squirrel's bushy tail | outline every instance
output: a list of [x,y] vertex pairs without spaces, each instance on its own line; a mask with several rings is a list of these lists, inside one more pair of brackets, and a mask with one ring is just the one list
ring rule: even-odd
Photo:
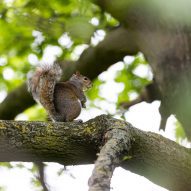
[[46,64],[44,64],[39,67],[37,67],[35,72],[33,74],[29,74],[28,81],[28,89],[32,94],[35,100],[36,100],[41,103],[46,110],[49,111],[49,114],[52,119],[53,114],[54,115],[56,115],[56,112],[54,104],[54,92],[55,84],[59,81],[61,77],[62,71],[60,67],[57,63],[52,64],[54,65]]

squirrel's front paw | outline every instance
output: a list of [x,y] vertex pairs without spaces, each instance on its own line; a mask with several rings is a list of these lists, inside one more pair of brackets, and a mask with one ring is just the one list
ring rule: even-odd
[[79,119],[75,120],[74,121],[74,122],[81,123],[83,123],[83,120]]
[[82,105],[82,108],[86,108],[86,106],[84,102]]

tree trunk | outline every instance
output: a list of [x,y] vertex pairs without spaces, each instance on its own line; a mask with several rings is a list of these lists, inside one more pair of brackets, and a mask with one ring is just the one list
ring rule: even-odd
[[171,114],[175,114],[183,126],[188,138],[191,138],[190,118],[191,114],[191,103],[190,99],[191,95],[191,88],[190,84],[191,78],[191,24],[190,20],[191,16],[191,5],[188,0],[182,1],[175,1],[170,4],[167,1],[162,3],[160,0],[139,0],[131,1],[115,0],[111,1],[105,0],[97,0],[96,3],[103,9],[119,20],[119,22],[125,25],[127,29],[133,36],[139,50],[144,54],[153,70],[155,80],[160,90],[162,97],[162,103],[160,111],[165,119]]

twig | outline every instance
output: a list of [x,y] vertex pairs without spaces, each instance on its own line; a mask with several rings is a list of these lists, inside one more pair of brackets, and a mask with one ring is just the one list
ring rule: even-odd
[[45,166],[43,162],[35,162],[36,166],[38,167],[39,175],[38,177],[37,177],[41,184],[43,188],[43,191],[49,191],[49,188],[48,190],[47,186],[45,182],[45,178],[44,169]]

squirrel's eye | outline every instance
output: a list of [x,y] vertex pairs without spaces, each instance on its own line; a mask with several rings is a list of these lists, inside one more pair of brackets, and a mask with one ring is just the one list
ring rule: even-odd
[[84,79],[84,80],[88,80],[85,76]]

